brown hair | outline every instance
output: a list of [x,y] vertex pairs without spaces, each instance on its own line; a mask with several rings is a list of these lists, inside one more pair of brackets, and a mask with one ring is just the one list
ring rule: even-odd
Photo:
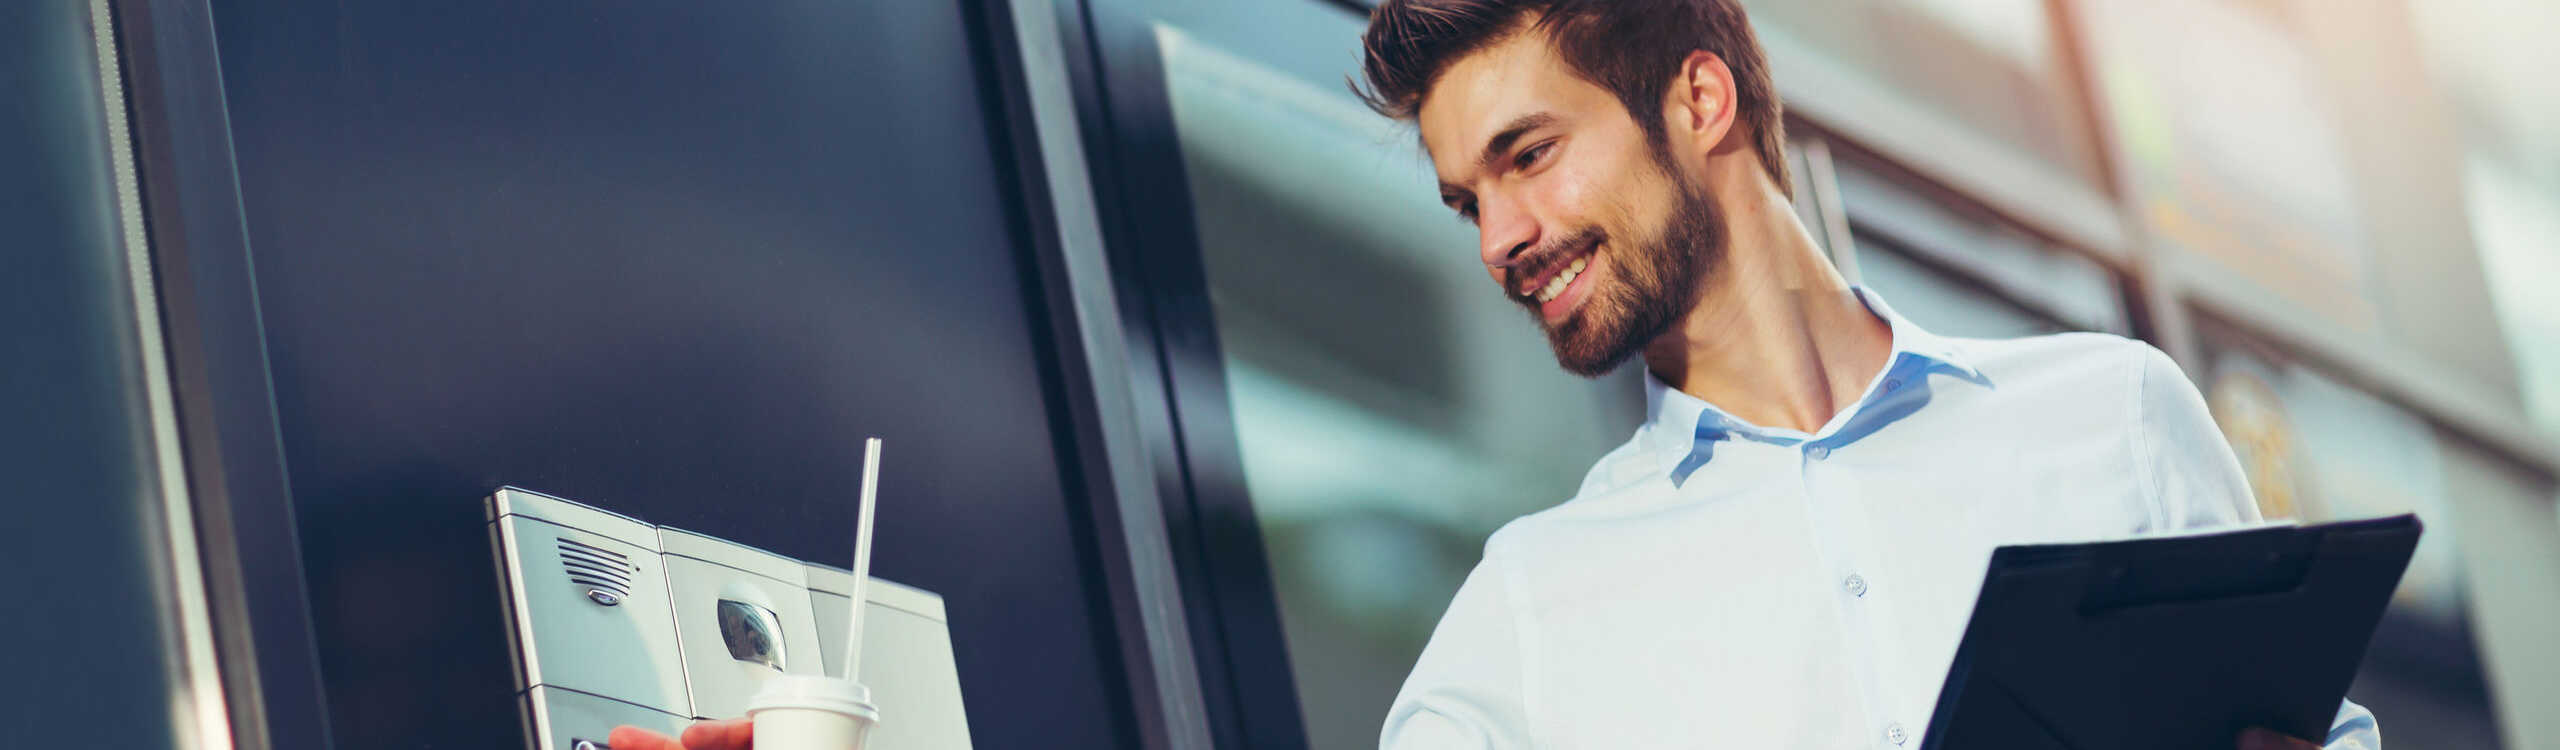
[[1792,186],[1784,155],[1782,110],[1759,45],[1739,0],[1386,0],[1374,9],[1364,40],[1366,89],[1354,85],[1355,93],[1379,113],[1405,121],[1414,118],[1431,86],[1456,60],[1506,39],[1520,19],[1536,16],[1531,30],[1542,33],[1579,76],[1612,92],[1658,148],[1667,144],[1666,125],[1657,113],[1680,64],[1692,51],[1704,50],[1722,57],[1736,81],[1738,119],[1751,133],[1760,160],[1782,191],[1792,197]]

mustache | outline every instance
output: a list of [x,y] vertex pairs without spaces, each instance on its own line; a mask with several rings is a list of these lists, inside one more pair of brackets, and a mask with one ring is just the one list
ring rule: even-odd
[[1516,299],[1526,297],[1517,288],[1523,279],[1544,278],[1551,271],[1574,258],[1587,254],[1606,239],[1606,233],[1597,228],[1587,228],[1550,240],[1497,266],[1504,270],[1504,290]]

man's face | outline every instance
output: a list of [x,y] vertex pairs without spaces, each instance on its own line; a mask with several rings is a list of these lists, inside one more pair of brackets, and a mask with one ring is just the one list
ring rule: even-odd
[[1609,91],[1578,76],[1538,32],[1522,33],[1459,60],[1433,85],[1417,117],[1424,145],[1433,158],[1445,203],[1479,226],[1481,259],[1506,296],[1526,307],[1548,336],[1561,366],[1579,375],[1596,376],[1614,368],[1680,320],[1695,302],[1701,280],[1721,259],[1723,230],[1713,205]]

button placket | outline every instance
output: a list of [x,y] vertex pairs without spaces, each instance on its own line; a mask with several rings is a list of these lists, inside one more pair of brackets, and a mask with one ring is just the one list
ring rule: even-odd
[[1836,587],[1832,602],[1840,618],[1842,647],[1857,685],[1863,725],[1876,732],[1893,714],[1895,692],[1878,668],[1887,639],[1870,618],[1868,610],[1875,602],[1864,598],[1870,585],[1861,572],[1872,562],[1865,549],[1871,542],[1869,526],[1847,476],[1815,464],[1830,455],[1830,446],[1800,444],[1792,447],[1799,453],[1798,478],[1820,569],[1829,572],[1828,584]]
[[1800,444],[1799,477],[1821,561],[1838,593],[1833,595],[1848,638],[1846,645],[1860,689],[1865,723],[1883,748],[1896,749],[1908,746],[1914,734],[1897,720],[1902,708],[1901,691],[1891,680],[1904,656],[1892,650],[1895,644],[1889,597],[1872,595],[1877,584],[1865,576],[1866,571],[1880,569],[1878,530],[1856,472],[1821,463],[1831,456],[1831,445]]

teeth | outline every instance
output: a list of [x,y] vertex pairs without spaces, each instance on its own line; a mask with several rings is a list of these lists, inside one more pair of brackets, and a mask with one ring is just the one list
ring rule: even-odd
[[1538,298],[1542,303],[1551,300],[1562,293],[1573,281],[1579,274],[1578,270],[1568,268],[1554,277],[1540,292]]
[[1552,300],[1571,284],[1586,267],[1587,259],[1576,259],[1563,271],[1551,278],[1550,282],[1538,291],[1536,298],[1541,303]]

